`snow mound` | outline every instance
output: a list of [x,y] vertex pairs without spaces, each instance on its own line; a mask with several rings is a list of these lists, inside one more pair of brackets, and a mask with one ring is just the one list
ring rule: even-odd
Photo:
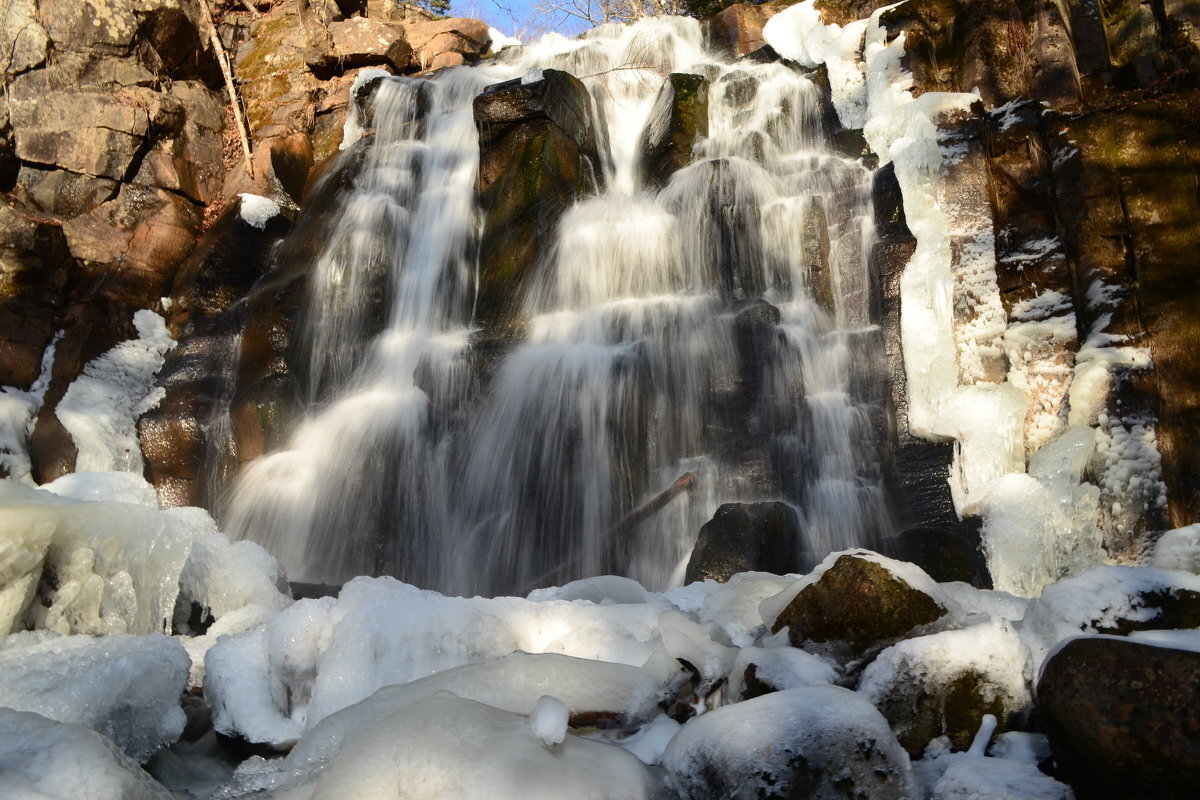
[[1033,653],[1035,664],[1042,664],[1053,647],[1069,637],[1083,633],[1125,633],[1138,628],[1173,628],[1174,624],[1163,624],[1163,605],[1170,602],[1178,590],[1200,594],[1200,576],[1185,572],[1146,567],[1099,565],[1079,575],[1067,578],[1045,587],[1040,598],[1034,601],[1020,624],[1022,635]]
[[930,800],[1073,800],[1074,795],[1069,787],[1040,772],[1035,765],[1012,760],[955,754],[943,758],[951,761],[940,780],[935,784]]
[[181,644],[161,634],[137,637],[122,635],[95,638],[83,636],[60,637],[34,633],[11,635],[0,649],[0,706],[35,713],[59,722],[83,725],[104,734],[132,758],[143,761],[162,745],[176,740],[184,729],[185,718],[178,701],[188,675],[189,659]]
[[[544,745],[526,717],[442,692],[363,724],[346,724],[347,737],[321,748],[321,760],[295,764],[295,753],[283,762],[252,762],[239,770],[243,792],[274,786],[269,798],[356,798],[360,800],[441,800],[445,798],[488,798],[492,800],[559,800],[566,797],[636,800],[661,797],[661,786],[656,776],[634,756],[619,747],[567,734],[559,744]],[[226,796],[240,796],[236,790]]]

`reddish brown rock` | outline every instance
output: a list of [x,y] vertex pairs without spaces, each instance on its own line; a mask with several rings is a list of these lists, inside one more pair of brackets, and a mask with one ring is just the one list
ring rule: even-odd
[[404,23],[407,40],[413,51],[413,64],[421,70],[430,70],[436,58],[441,54],[456,53],[462,56],[465,63],[473,63],[486,52],[490,41],[490,35],[486,23],[476,19],[460,18]]
[[1154,646],[1115,638],[1085,637],[1068,642],[1046,662],[1037,686],[1037,703],[1051,746],[1058,771],[1082,800],[1122,800],[1141,796],[1170,800],[1192,798],[1200,781],[1200,653]]
[[387,65],[398,71],[407,70],[412,54],[412,49],[406,39],[402,27],[364,18],[358,17],[334,23],[330,28],[334,46],[334,55],[340,69],[379,65]]
[[710,43],[716,48],[736,57],[745,55],[761,48],[765,43],[762,37],[762,29],[768,19],[788,6],[787,2],[773,2],[760,5],[736,3],[725,8],[708,19],[705,23]]

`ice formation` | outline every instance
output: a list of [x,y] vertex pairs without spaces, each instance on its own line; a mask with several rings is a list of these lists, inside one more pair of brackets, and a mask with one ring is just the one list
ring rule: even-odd
[[[277,563],[257,545],[248,542],[230,543],[204,510],[192,508],[162,510],[149,504],[153,490],[138,476],[123,477],[76,477],[49,487],[65,494],[95,496],[98,486],[117,490],[107,496],[128,502],[87,502],[45,490],[27,488],[10,481],[0,482],[1,554],[0,635],[25,625],[66,634],[99,634],[170,632],[181,597],[185,612],[192,601],[216,617],[254,603],[278,610],[290,600],[279,589],[284,579]],[[54,577],[39,594],[42,575]]]
[[136,426],[138,417],[158,404],[166,391],[154,385],[154,376],[163,365],[165,354],[175,346],[163,319],[152,311],[142,310],[135,313],[133,321],[139,337],[121,343],[86,365],[82,374],[71,384],[54,410],[78,449],[75,471],[103,471],[120,470],[141,473],[143,462]]
[[38,377],[27,391],[12,386],[0,387],[0,466],[11,479],[32,484],[31,469],[28,451],[28,441],[49,384],[56,346],[63,332],[59,331],[52,339],[43,354]]
[[[890,39],[879,20],[885,8],[850,26],[825,25],[812,0],[805,0],[773,16],[764,27],[764,38],[779,54],[805,65],[828,67],[837,112],[846,128],[860,127],[881,163],[893,162],[902,191],[905,214],[918,245],[901,278],[902,341],[909,396],[909,424],[915,435],[956,442],[950,484],[959,516],[982,515],[988,560],[1000,588],[1032,596],[1045,584],[1101,559],[1102,529],[1113,529],[1112,546],[1129,551],[1128,532],[1138,517],[1166,502],[1152,420],[1110,418],[1104,413],[1114,370],[1147,368],[1149,353],[1105,332],[1109,316],[1102,314],[1073,359],[1068,355],[1078,340],[1070,300],[1050,291],[1014,307],[1008,320],[999,300],[990,208],[946,192],[955,170],[962,168],[963,145],[945,136],[942,123],[971,111],[976,95],[936,92],[911,95],[911,77],[901,68],[905,34]],[[1053,445],[1067,423],[1093,436],[1082,465],[1064,481],[1062,473],[1037,474],[1032,459],[1028,471],[1038,482],[1013,478],[1026,472],[1026,459]],[[1057,238],[1024,242],[1008,260],[1052,258],[1062,247]],[[1096,282],[1087,291],[1088,310],[1104,311],[1120,299],[1122,290]],[[1012,106],[994,110],[1002,125],[1014,118]],[[1007,359],[1008,375],[995,375],[989,365]]]

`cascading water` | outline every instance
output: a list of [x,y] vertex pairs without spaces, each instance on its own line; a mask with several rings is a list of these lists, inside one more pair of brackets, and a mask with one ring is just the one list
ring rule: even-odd
[[[477,68],[444,70],[429,79],[385,78],[374,93],[374,133],[343,156],[354,175],[315,255],[301,340],[309,411],[287,449],[260,459],[244,474],[231,499],[226,529],[264,543],[297,580],[338,582],[358,574],[390,574],[443,592],[513,592],[602,572],[626,574],[653,588],[677,581],[698,530],[721,502],[784,498],[798,510],[805,565],[836,548],[876,543],[889,527],[861,365],[872,360],[866,256],[871,235],[868,169],[830,154],[823,140],[817,84],[782,64],[727,63],[703,50],[696,21],[660,18],[629,27],[603,27],[574,42],[554,36]],[[554,67],[584,79],[607,126],[608,151],[595,167],[608,188],[567,210],[523,300],[525,338],[488,371],[472,367],[472,295],[480,213],[475,204],[479,149],[471,102],[485,87]],[[639,174],[638,144],[660,88],[670,72],[703,74],[710,86],[709,137],[696,145],[697,158],[657,192]],[[650,515],[626,516],[687,472],[692,487]]]

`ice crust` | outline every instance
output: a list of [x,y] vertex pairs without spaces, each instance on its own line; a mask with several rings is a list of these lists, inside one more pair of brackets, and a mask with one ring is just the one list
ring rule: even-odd
[[[514,652],[558,654],[599,664],[620,690],[579,707],[560,688],[552,692],[574,710],[613,711],[637,715],[647,713],[657,696],[649,688],[666,686],[677,674],[676,654],[722,678],[735,653],[712,639],[699,624],[672,610],[661,597],[637,604],[596,604],[586,601],[446,597],[386,578],[358,578],[346,585],[338,599],[300,600],[263,626],[221,639],[206,657],[207,688],[219,730],[240,733],[251,740],[282,744],[292,741],[330,715],[367,698],[381,688],[437,674],[451,680],[453,669],[490,662],[496,670],[512,662]],[[549,693],[549,684],[532,696],[520,710],[527,714],[540,695]]]
[[901,641],[883,651],[864,671],[858,687],[859,693],[873,703],[880,704],[899,689],[914,684],[935,697],[963,675],[973,673],[985,681],[994,695],[986,700],[1000,699],[1009,712],[1018,712],[1031,706],[1032,698],[1029,686],[1032,670],[1028,648],[1008,620],[988,620],[962,629],[942,632]]
[[163,635],[147,636],[65,637],[23,632],[9,637],[0,649],[0,706],[33,713],[61,722],[88,726],[109,738],[129,756],[141,762],[162,745],[176,740],[186,724],[178,699],[187,679],[189,659],[181,643]]

